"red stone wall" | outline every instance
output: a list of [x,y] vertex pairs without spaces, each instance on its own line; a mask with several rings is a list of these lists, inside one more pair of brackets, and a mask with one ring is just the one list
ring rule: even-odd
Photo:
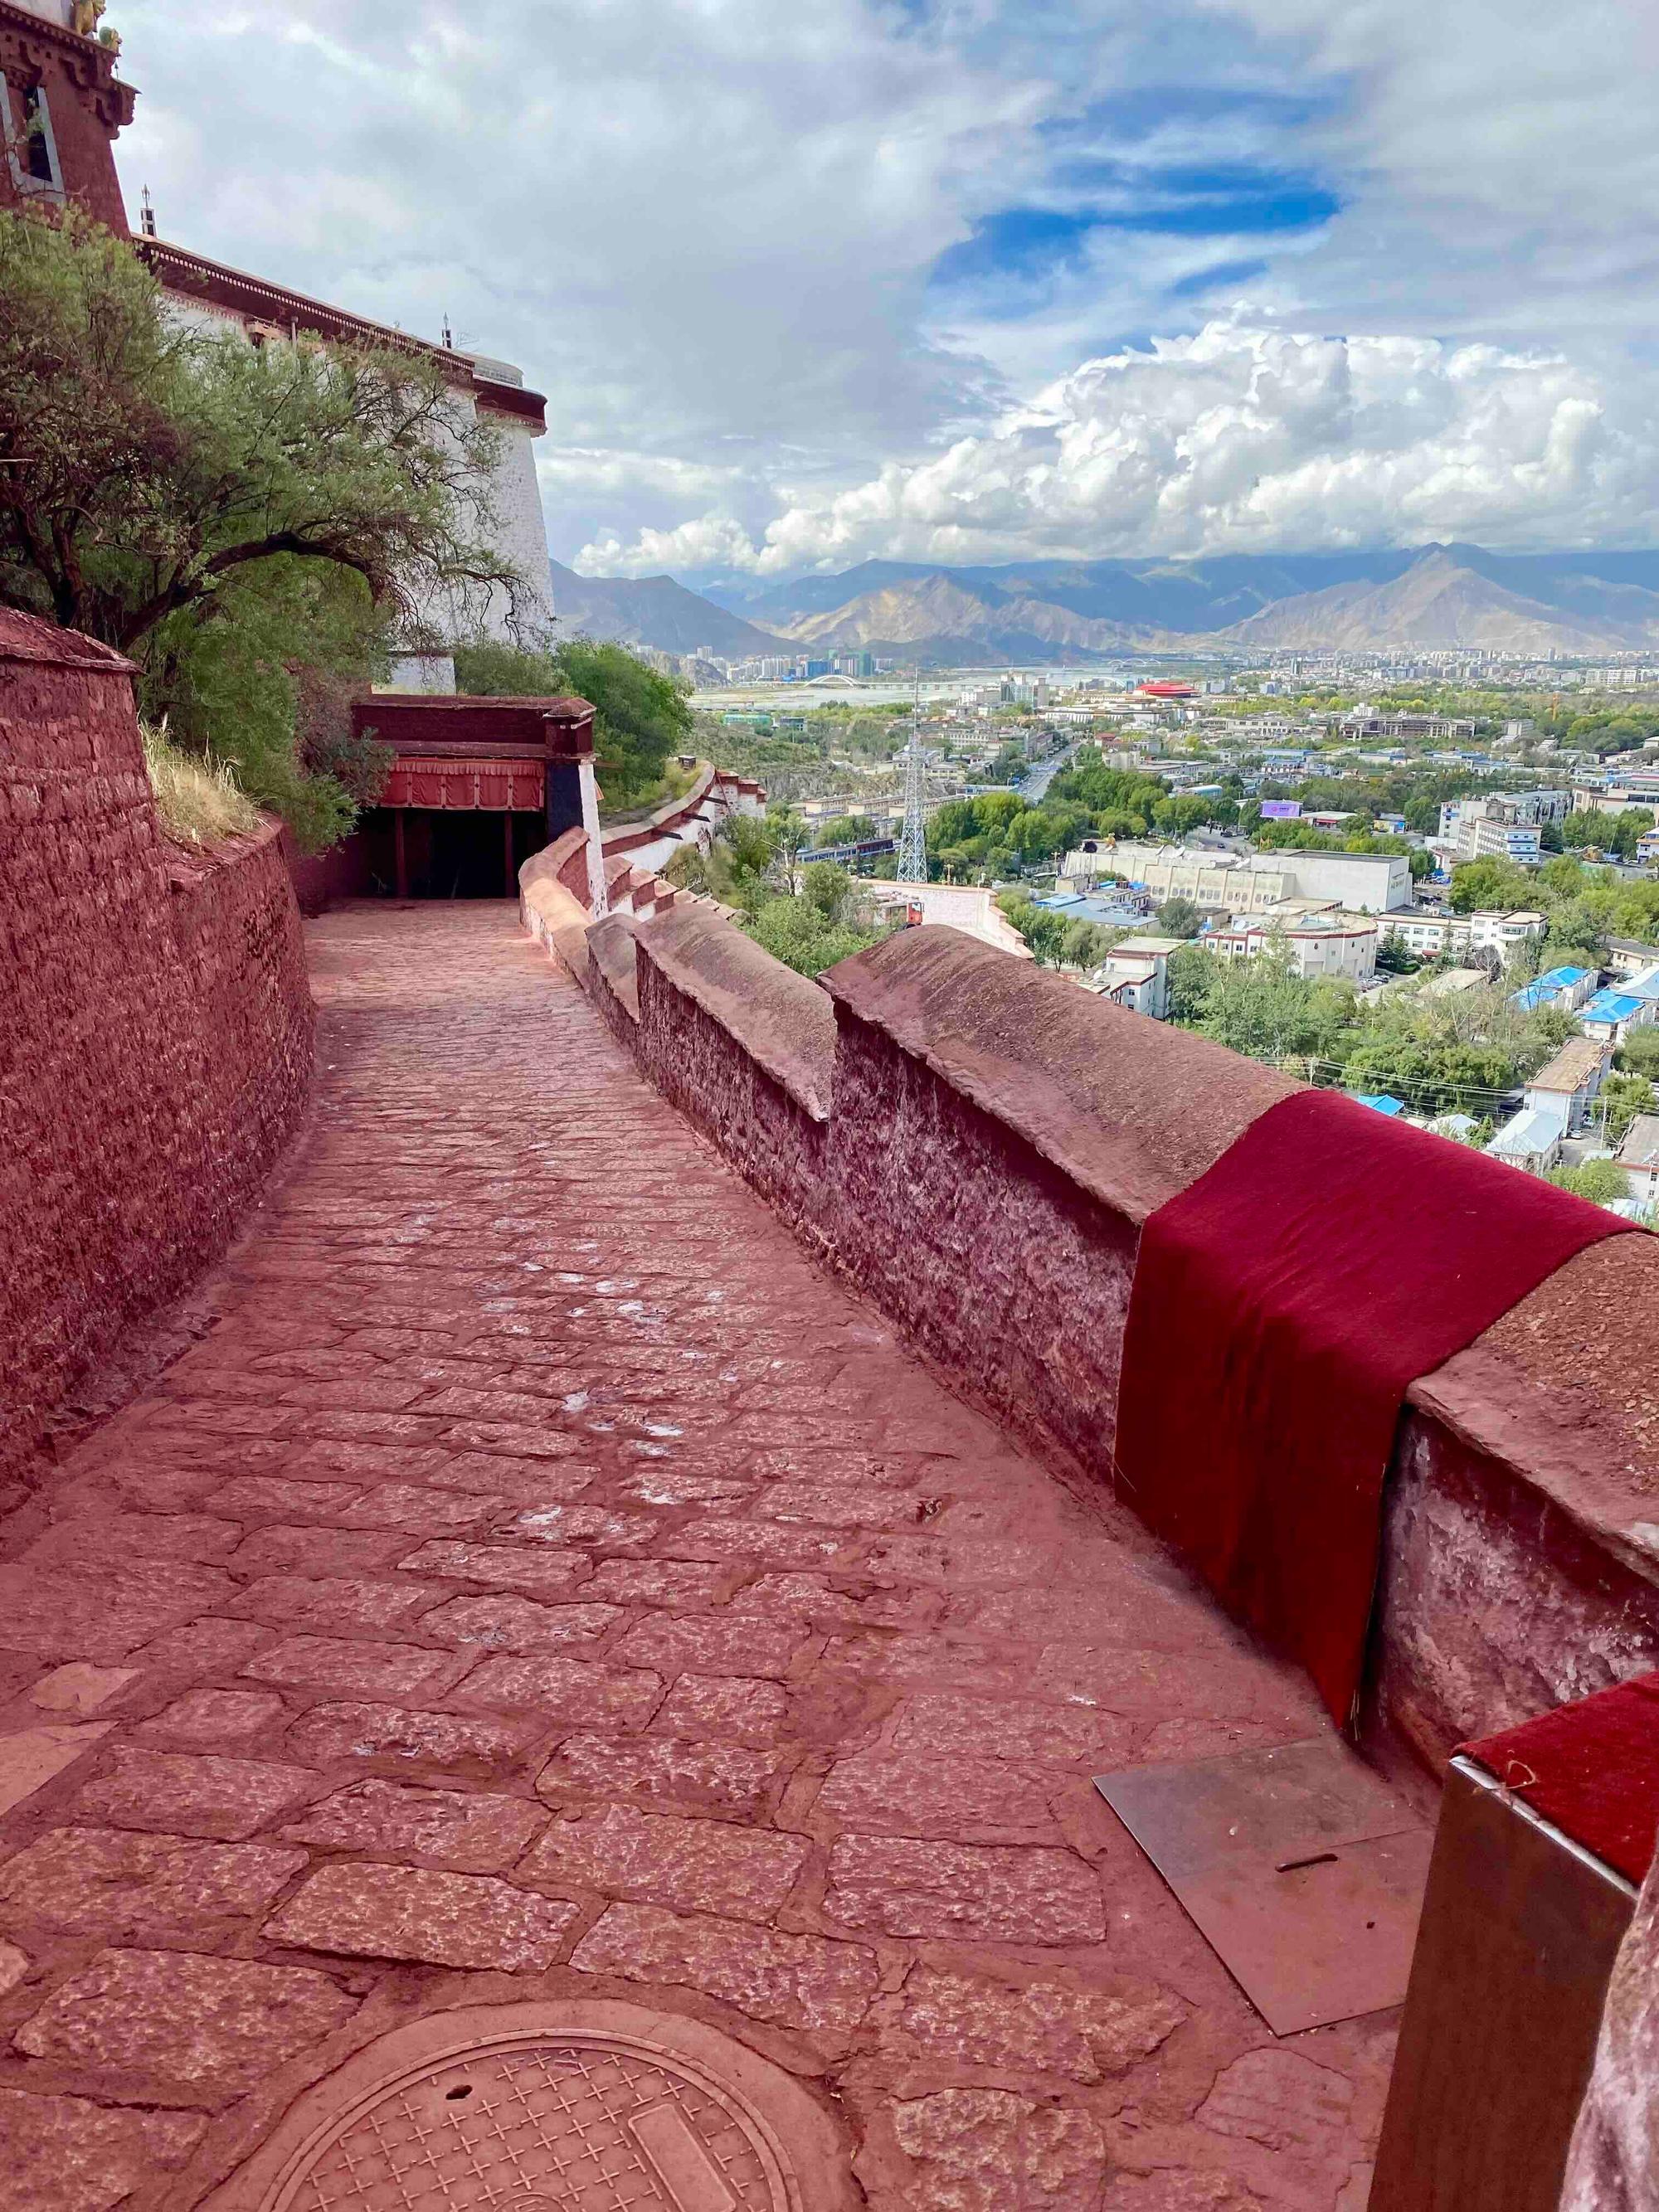
[[[907,931],[813,983],[789,973],[704,906],[588,935],[606,954],[582,971],[654,1080],[793,1224],[812,1249],[869,1293],[963,1388],[1081,1482],[1109,1486],[1119,1357],[1139,1227],[1148,1212],[1202,1172],[1259,1113],[1294,1085],[1201,1039],[1161,1028],[948,929]],[[1389,1490],[1385,1569],[1369,1668],[1369,1732],[1378,1756],[1436,1767],[1457,1741],[1510,1724],[1659,1663],[1659,1241],[1629,1238],[1585,1253],[1412,1395]],[[630,949],[637,960],[637,1020],[629,1022],[618,965]],[[1610,1331],[1624,1358],[1595,1370]],[[567,958],[574,930],[548,933]]]
[[[62,176],[67,193],[118,234],[128,228],[112,149],[112,140],[120,128],[131,119],[133,94],[115,78],[113,57],[94,39],[82,36],[0,0],[0,66],[11,86],[14,118],[21,126],[22,94],[38,84],[44,88]],[[13,184],[9,163],[0,155],[0,204],[16,205],[21,198]]]
[[311,1067],[312,1012],[296,910],[276,829],[187,857],[161,836],[145,775],[126,665],[89,641],[8,613],[0,617],[0,1088],[3,1096],[6,1261],[0,1304],[0,1502],[10,1502],[52,1413],[125,1327],[174,1297],[223,1249],[304,1109]]

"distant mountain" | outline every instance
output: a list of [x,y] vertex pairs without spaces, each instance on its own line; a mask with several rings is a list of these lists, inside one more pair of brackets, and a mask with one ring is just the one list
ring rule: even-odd
[[726,659],[787,650],[777,638],[664,575],[638,580],[586,578],[556,562],[550,562],[555,615],[563,630],[684,655],[706,646]]
[[[1431,548],[1420,554],[1402,574],[1382,584],[1352,581],[1291,598],[1252,615],[1224,634],[1243,646],[1297,649],[1330,648],[1372,649],[1398,646],[1528,653],[1558,650],[1573,653],[1630,648],[1659,638],[1659,593],[1634,585],[1578,576],[1553,577],[1543,566],[1496,561],[1473,548]],[[1526,594],[1499,579],[1505,568],[1552,592],[1555,602]]]
[[908,663],[1074,662],[1202,643],[1297,649],[1467,647],[1486,650],[1589,653],[1659,644],[1659,551],[1497,555],[1469,544],[1328,554],[1227,556],[1196,560],[1049,561],[963,568],[871,560],[835,576],[812,576],[781,586],[741,579],[693,593],[665,576],[637,581],[585,579],[554,566],[556,610],[571,627],[682,653],[705,644],[726,658],[787,649],[860,648]]

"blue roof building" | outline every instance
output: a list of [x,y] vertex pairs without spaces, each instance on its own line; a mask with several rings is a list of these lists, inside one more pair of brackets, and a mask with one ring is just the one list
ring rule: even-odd
[[1392,1118],[1402,1115],[1407,1110],[1403,1102],[1388,1094],[1351,1094],[1358,1103]]
[[1580,1024],[1585,1035],[1615,1043],[1621,1042],[1629,1028],[1651,1020],[1654,1011],[1654,1000],[1626,989],[1609,988],[1598,991],[1580,1010]]
[[1595,971],[1565,964],[1539,975],[1531,982],[1512,994],[1511,1002],[1523,1012],[1531,1012],[1544,1005],[1559,1005],[1570,1011],[1585,1003],[1595,988]]

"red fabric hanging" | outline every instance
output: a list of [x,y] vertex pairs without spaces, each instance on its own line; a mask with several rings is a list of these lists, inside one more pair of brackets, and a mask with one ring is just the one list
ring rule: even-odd
[[1462,1752],[1510,1789],[1514,1795],[1635,1884],[1641,1885],[1652,1864],[1659,1827],[1659,1673],[1652,1673],[1561,1707],[1496,1735],[1462,1746]]
[[1347,1724],[1357,1698],[1377,1566],[1383,1482],[1406,1389],[1455,1354],[1578,1250],[1634,1224],[1467,1147],[1398,1122],[1336,1093],[1308,1090],[1269,1108],[1194,1184],[1153,1213],[1143,1229],[1126,1331],[1115,1454],[1125,1500],[1201,1575],[1231,1612],[1310,1672],[1333,1717]]

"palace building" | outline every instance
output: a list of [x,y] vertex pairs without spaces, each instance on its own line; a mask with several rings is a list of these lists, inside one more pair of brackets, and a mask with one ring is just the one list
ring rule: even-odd
[[[484,493],[498,522],[496,550],[517,566],[550,617],[547,541],[536,480],[532,441],[545,430],[545,400],[526,386],[520,369],[501,361],[422,340],[345,309],[320,302],[153,235],[147,222],[134,239],[180,319],[204,329],[240,328],[254,343],[302,336],[416,350],[441,361],[461,405],[490,420],[501,434],[498,461]],[[0,0],[0,130],[6,152],[0,171],[0,206],[40,200],[77,202],[110,229],[132,235],[112,149],[118,134],[133,118],[136,94],[116,75],[120,40],[100,24],[104,0]],[[453,671],[441,658],[413,654],[398,671],[401,688],[453,691]],[[493,608],[486,626],[502,632],[507,609]]]

